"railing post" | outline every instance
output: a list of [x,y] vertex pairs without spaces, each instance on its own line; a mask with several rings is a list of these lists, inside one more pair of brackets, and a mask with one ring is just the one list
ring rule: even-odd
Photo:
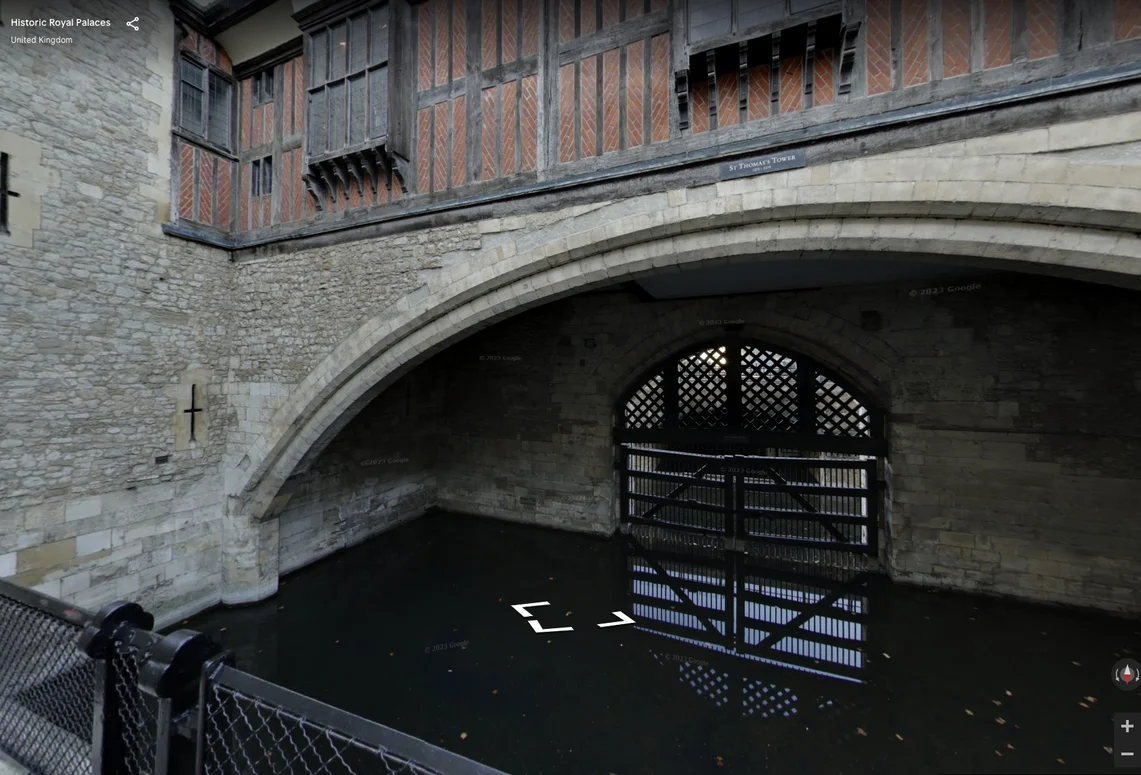
[[113,666],[114,641],[118,630],[125,625],[149,630],[154,625],[154,618],[137,604],[118,601],[107,605],[96,614],[81,634],[77,646],[95,662],[95,673],[91,762],[93,775],[119,775],[127,770],[125,759],[125,741]]
[[226,651],[207,660],[204,664],[200,673],[196,713],[195,736],[195,760],[194,775],[205,775],[206,769],[206,750],[209,743],[208,728],[210,721],[209,703],[210,699],[210,681],[222,666],[233,666],[236,662],[234,652]]
[[173,721],[191,708],[199,697],[203,665],[222,651],[221,647],[206,635],[189,630],[179,630],[163,638],[156,643],[149,658],[140,666],[138,684],[140,691],[158,699],[158,719],[156,731],[155,762],[153,775],[171,775]]

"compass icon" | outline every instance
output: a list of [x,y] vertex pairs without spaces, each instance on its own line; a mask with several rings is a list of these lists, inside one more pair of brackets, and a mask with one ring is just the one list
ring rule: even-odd
[[1114,685],[1119,689],[1123,691],[1135,691],[1141,683],[1141,665],[1135,660],[1126,658],[1119,661],[1114,665],[1113,672],[1113,677]]

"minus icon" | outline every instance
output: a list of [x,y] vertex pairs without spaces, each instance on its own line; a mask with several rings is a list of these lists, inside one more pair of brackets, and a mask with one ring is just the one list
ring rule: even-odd
[[1132,752],[1127,752],[1123,751],[1119,754],[1123,757],[1131,757],[1135,754]]

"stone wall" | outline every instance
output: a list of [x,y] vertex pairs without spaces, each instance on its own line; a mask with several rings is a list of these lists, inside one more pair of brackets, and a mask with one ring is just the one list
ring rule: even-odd
[[356,417],[306,470],[289,479],[282,493],[290,498],[280,514],[280,571],[284,574],[423,513],[436,503],[436,460],[441,444],[439,417],[442,400],[442,386],[437,373],[430,369],[408,376],[393,385]]
[[[0,575],[87,606],[123,597],[143,599],[160,612],[199,608],[215,599],[221,570],[221,460],[232,416],[221,393],[230,354],[228,315],[232,269],[224,252],[163,237],[161,227],[170,216],[171,138],[174,21],[164,3],[136,6],[142,33],[121,26],[75,32],[72,45],[5,45],[0,83],[0,149],[9,154],[13,189],[22,195],[10,201],[13,233],[0,243]],[[121,3],[52,0],[26,15],[121,19]],[[197,441],[189,440],[182,410],[189,407],[191,384],[197,385]],[[5,13],[21,15],[20,7],[5,6]]]

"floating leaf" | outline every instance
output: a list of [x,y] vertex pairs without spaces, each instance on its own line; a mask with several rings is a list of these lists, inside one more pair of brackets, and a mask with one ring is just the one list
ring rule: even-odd
[[1081,666],[1081,663],[1076,661],[1072,661],[1072,664],[1076,666]]
[[1005,690],[1005,694],[1009,697],[1013,696],[1011,691],[1009,690]]
[[895,735],[898,740],[903,741],[903,737],[899,734],[897,732],[896,735]]
[[722,757],[720,756],[715,756],[715,760],[717,768],[718,767],[723,767],[724,765],[724,761]]
[[859,736],[863,736],[866,737],[867,735],[866,731],[863,729],[858,727],[856,731]]
[[466,732],[461,732],[460,737],[461,740],[466,739],[468,735],[467,734]]
[[565,615],[566,616],[570,616],[572,613],[572,611],[567,611]]
[[1065,761],[1061,758],[1057,758],[1056,761],[1060,764],[1065,765]]
[[498,690],[496,689],[492,691],[493,696],[498,694]]
[[1008,743],[1007,746],[1007,748],[1011,750],[1015,750],[1015,748],[1012,744]]
[[890,656],[890,655],[885,652],[884,651],[883,656],[888,659],[892,658]]
[[1002,757],[1003,754],[1000,751],[996,750],[994,751],[997,756]]
[[970,716],[972,716],[974,715],[973,711],[969,709],[965,709],[965,713]]
[[339,644],[340,641],[339,640],[335,640],[335,644]]
[[998,700],[992,700],[992,703],[996,706],[1001,707],[1002,703]]
[[1088,702],[1092,704],[1096,704],[1098,700],[1094,697],[1090,696],[1086,696],[1084,699]]
[[1113,751],[1113,749],[1109,746],[1103,746],[1103,748],[1107,753],[1112,755]]
[[1004,718],[1000,717],[996,717],[996,722],[1000,725],[1004,725],[1006,722]]
[[1087,703],[1083,702],[1078,703],[1080,707],[1088,709],[1090,707]]

